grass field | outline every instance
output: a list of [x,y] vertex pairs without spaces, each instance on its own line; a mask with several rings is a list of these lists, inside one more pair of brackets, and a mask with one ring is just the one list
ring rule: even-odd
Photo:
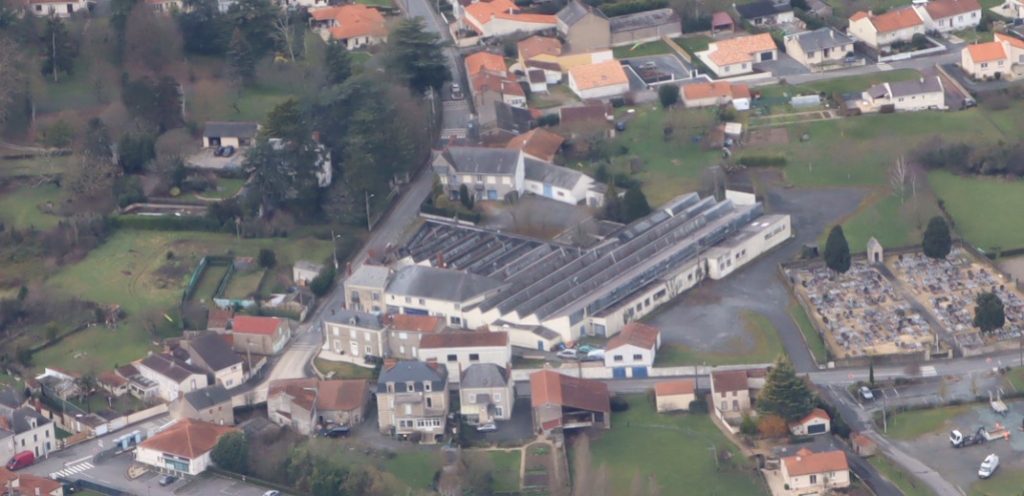
[[780,97],[784,95],[793,96],[800,94],[804,94],[825,92],[829,96],[835,93],[848,93],[865,91],[875,84],[886,82],[895,82],[911,80],[921,77],[919,72],[908,69],[870,73],[862,75],[809,82],[799,85],[772,85],[756,88],[766,97]]
[[915,477],[906,473],[903,469],[888,459],[881,455],[877,455],[868,459],[870,463],[876,467],[883,475],[896,485],[905,496],[930,496],[932,493],[925,484]]
[[759,363],[772,363],[783,350],[777,330],[766,317],[755,312],[745,311],[740,313],[747,335],[753,340],[752,344],[746,342],[743,336],[735,336],[729,346],[731,352],[723,353],[702,352],[678,343],[663,343],[656,357],[655,366],[683,366],[703,364],[712,365]]
[[827,357],[825,346],[821,337],[815,329],[803,307],[798,304],[794,304],[787,308],[788,312],[801,331],[811,353],[818,364],[822,365],[826,363]]
[[[630,494],[630,485],[635,473],[639,472],[643,476],[653,475],[661,489],[661,494],[683,494],[679,488],[686,488],[685,494],[751,495],[766,494],[758,474],[706,415],[675,414],[671,415],[658,414],[644,395],[627,396],[631,408],[625,412],[612,414],[612,429],[601,433],[600,438],[591,442],[591,453],[595,469],[604,466],[609,471],[613,490],[609,494]],[[720,453],[728,449],[734,455],[730,461],[721,462],[721,468],[717,471],[711,447]]]
[[616,59],[624,59],[636,57],[641,57],[664,54],[671,53],[672,49],[662,41],[647,42],[642,44],[634,50],[631,50],[634,45],[621,46],[613,48],[613,54]]
[[357,3],[373,7],[384,7],[388,8],[393,6],[391,0],[357,0],[356,3]]
[[254,293],[258,293],[261,280],[265,271],[257,266],[246,269],[240,269],[233,272],[227,283],[226,288],[222,297],[230,299],[244,299]]
[[49,158],[37,157],[32,159],[16,160],[0,159],[0,177],[4,178],[27,177],[34,177],[49,174],[58,174],[62,173],[72,160],[72,156],[58,156]]
[[207,191],[201,194],[207,198],[227,198],[232,197],[238,193],[244,185],[246,181],[245,179],[231,179],[219,178],[217,181],[218,187],[224,188],[218,191]]
[[979,480],[970,486],[967,496],[1020,496],[1024,487],[1024,470],[1019,469],[1015,470],[1009,469],[1008,465],[1002,465],[995,475],[989,479]]
[[374,379],[374,369],[362,367],[343,362],[330,361],[317,358],[314,362],[317,369],[322,373],[326,375],[334,371],[333,379],[359,379],[363,378]]
[[909,440],[941,429],[946,422],[952,418],[965,412],[967,408],[961,406],[928,410],[914,411],[901,413],[890,419],[888,423],[888,432],[886,436],[894,439]]
[[60,219],[58,216],[45,213],[38,207],[49,201],[59,205],[62,196],[59,188],[53,185],[45,185],[37,188],[25,187],[10,193],[0,195],[0,221],[16,228],[28,228],[33,227],[44,230],[56,226]]
[[929,181],[937,197],[943,200],[956,225],[958,232],[968,241],[980,248],[987,250],[997,247],[1005,249],[1024,247],[1024,225],[1016,224],[1021,221],[1019,216],[1006,215],[1010,212],[1020,212],[1024,207],[1024,183],[990,178],[964,178],[942,171],[936,171],[929,174]]
[[522,450],[517,450],[506,451],[487,451],[493,465],[493,488],[495,492],[509,492],[518,491],[520,487],[520,472],[522,457]]
[[698,52],[707,50],[710,42],[715,41],[711,38],[704,36],[694,36],[696,37],[676,38],[673,39],[674,42],[688,52],[692,54]]
[[191,299],[196,301],[209,302],[215,297],[215,294],[228,270],[228,265],[214,265],[208,264],[200,276],[199,280],[192,294]]
[[385,470],[413,489],[430,489],[436,472],[440,467],[440,461],[439,452],[424,450],[411,450],[407,451],[398,451],[395,457],[384,461]]

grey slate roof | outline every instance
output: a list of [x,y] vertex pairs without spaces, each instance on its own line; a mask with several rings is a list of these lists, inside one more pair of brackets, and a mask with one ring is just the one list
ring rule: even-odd
[[571,190],[576,186],[584,175],[577,171],[564,167],[529,158],[525,158],[524,162],[525,166],[525,179],[539,182],[561,188]]
[[520,152],[515,150],[469,147],[449,147],[437,160],[443,160],[449,164],[457,171],[461,173],[469,173],[514,175],[517,167]]
[[913,95],[918,95],[926,93],[941,92],[942,88],[941,82],[937,76],[925,77],[913,80],[897,82],[884,83],[871,87],[867,92],[874,98],[885,97],[887,94],[892,98],[903,97]]
[[427,298],[447,301],[462,302],[482,294],[493,291],[502,286],[501,282],[485,277],[466,272],[423,266],[409,266],[399,271],[388,286],[387,292],[394,295]]
[[355,311],[344,309],[339,309],[334,311],[331,315],[324,318],[326,322],[335,324],[355,326],[365,329],[376,330],[380,330],[384,328],[380,317],[369,313]]
[[12,412],[11,427],[16,434],[24,433],[33,429],[30,420],[34,418],[37,427],[52,422],[32,408],[26,407],[16,409]]
[[0,390],[0,405],[6,406],[13,409],[22,406],[25,400],[24,396],[22,392],[10,387]]
[[231,401],[231,395],[224,386],[219,384],[195,390],[185,394],[183,399],[187,402],[196,410],[202,410]]
[[152,354],[143,359],[140,364],[145,366],[158,373],[175,381],[180,382],[186,379],[193,374],[198,374],[205,375],[205,372],[193,366],[172,357],[166,355],[156,354]]
[[[512,132],[514,134],[521,134],[527,132],[533,128],[534,120],[532,115],[528,109],[519,107],[515,107],[504,102],[494,101],[496,125],[500,129]],[[510,174],[514,173],[514,169],[508,173]]]
[[363,287],[376,287],[383,288],[386,284],[391,271],[388,267],[374,265],[364,264],[357,267],[349,277],[345,280],[347,285]]
[[203,137],[213,137],[217,138],[224,137],[254,138],[258,130],[258,123],[252,122],[207,122],[204,128]]
[[845,34],[833,28],[825,27],[812,31],[800,33],[793,35],[801,48],[806,53],[832,48],[854,43],[853,39]]
[[507,373],[505,368],[492,363],[479,363],[472,365],[463,371],[460,386],[461,389],[474,388],[482,388],[503,387],[508,385]]
[[750,20],[762,17],[770,16],[779,13],[792,11],[792,7],[788,5],[782,6],[777,6],[770,0],[760,0],[752,3],[737,5],[735,7],[736,11],[745,19]]
[[[447,369],[443,364],[439,364],[435,367],[425,362],[413,361],[400,361],[390,368],[385,363],[377,382],[377,393],[388,393],[387,383],[395,383],[394,393],[413,392],[423,392],[423,382],[431,381],[431,391],[443,391],[447,382],[448,373]],[[413,390],[409,392],[406,388],[408,382],[413,382]]]
[[567,5],[556,14],[557,19],[569,26],[572,26],[584,18],[589,12],[593,12],[600,17],[607,17],[598,9],[594,9],[584,5],[577,0],[571,0]]
[[196,355],[211,368],[211,372],[215,372],[226,369],[242,363],[242,359],[220,335],[214,332],[207,332],[192,340],[190,344],[190,355]]
[[681,29],[681,21],[678,15],[670,8],[660,9],[619,16],[610,18],[610,29],[612,33],[624,32],[639,29],[651,28],[669,24],[673,24]]

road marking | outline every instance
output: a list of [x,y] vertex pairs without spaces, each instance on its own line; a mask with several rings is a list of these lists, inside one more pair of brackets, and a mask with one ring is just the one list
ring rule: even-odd
[[70,466],[66,466],[63,470],[49,474],[49,478],[53,479],[70,476],[90,469],[94,467],[91,463],[87,462],[79,463]]
[[899,390],[893,389],[892,390],[895,394],[898,399],[900,396],[900,395],[898,391]]
[[935,366],[930,365],[928,366],[922,366],[920,370],[921,370],[921,377],[933,377],[938,375]]

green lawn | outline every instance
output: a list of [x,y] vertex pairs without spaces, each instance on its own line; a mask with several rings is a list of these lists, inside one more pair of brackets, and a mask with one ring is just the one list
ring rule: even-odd
[[635,49],[633,49],[633,45],[622,46],[613,48],[613,54],[616,59],[624,59],[636,57],[641,57],[671,53],[672,49],[662,41],[657,41],[644,43]]
[[245,299],[251,294],[259,292],[259,286],[265,271],[261,268],[256,267],[248,269],[234,271],[228,281],[223,296],[224,298],[235,299]]
[[1020,216],[1007,214],[1020,211],[1024,208],[1024,183],[1017,181],[1008,181],[992,178],[969,178],[961,177],[942,171],[936,171],[929,174],[929,181],[937,197],[943,200],[956,225],[958,232],[968,241],[981,249],[988,250],[997,247],[1004,249],[1024,247],[1024,226],[1015,223],[1022,220]]
[[1024,470],[1019,469],[1015,470],[1009,469],[1008,464],[1002,466],[992,478],[979,480],[970,486],[968,496],[1020,496],[1024,487]]
[[784,351],[777,330],[767,318],[755,312],[743,311],[741,315],[747,335],[753,340],[752,346],[743,336],[735,336],[729,343],[730,352],[722,353],[702,352],[681,344],[673,343],[663,343],[656,357],[655,366],[661,367],[670,366],[684,366],[704,364],[715,365],[758,363],[771,363]]
[[227,198],[232,197],[238,193],[244,185],[246,181],[245,179],[231,179],[219,178],[217,181],[218,187],[224,188],[218,191],[207,191],[202,193],[201,195],[208,198]]
[[821,337],[812,324],[806,312],[802,306],[798,304],[794,304],[787,308],[787,311],[800,329],[811,353],[816,361],[820,365],[824,365],[827,360],[827,355],[824,343]]
[[31,159],[15,160],[0,159],[0,177],[10,178],[19,177],[33,177],[47,174],[51,174],[55,175],[63,173],[72,158],[71,156],[58,156],[46,158],[44,157],[39,157]]
[[440,467],[440,461],[439,452],[430,450],[405,450],[396,452],[396,457],[384,461],[384,469],[402,482],[414,489],[430,489],[436,472]]
[[373,7],[382,7],[389,8],[393,6],[391,0],[357,0],[356,3],[357,3]]
[[924,483],[912,475],[908,475],[901,467],[895,464],[890,460],[881,455],[877,455],[868,459],[870,463],[876,467],[883,475],[896,485],[905,496],[930,496],[932,493]]
[[[631,481],[638,471],[645,478],[652,474],[661,488],[661,494],[685,494],[752,495],[767,494],[754,468],[725,437],[707,415],[675,414],[671,415],[657,414],[645,395],[629,395],[630,410],[612,414],[612,429],[601,433],[599,439],[592,441],[590,447],[595,470],[602,466],[609,470],[613,490],[609,494],[630,494]],[[712,446],[720,453],[728,449],[734,457],[722,463],[717,472]]]
[[520,487],[520,471],[522,459],[522,450],[512,450],[510,451],[488,451],[493,467],[493,488],[495,492],[511,492],[518,491]]
[[1024,391],[1024,367],[1017,367],[1010,370],[1005,377],[1004,382],[1008,382],[1013,389],[1017,391]]
[[946,422],[952,418],[965,412],[967,407],[960,406],[927,410],[905,412],[897,415],[888,421],[888,428],[887,437],[904,440],[910,440],[942,429]]
[[[909,190],[902,201],[888,189],[880,188],[866,197],[860,209],[850,218],[843,222],[844,233],[853,252],[864,252],[869,239],[874,236],[884,247],[901,247],[919,244],[928,221],[932,216],[941,215],[933,195],[928,193],[923,186],[917,198],[911,197]],[[818,237],[819,246],[823,249],[829,232],[825,230]]]
[[190,299],[197,301],[208,303],[213,299],[217,290],[228,270],[228,265],[216,265],[208,264],[201,274]]
[[337,362],[325,360],[317,358],[314,363],[318,370],[325,375],[334,372],[332,379],[358,379],[362,378],[373,379],[373,375],[374,369],[362,367],[343,362]]
[[56,208],[60,208],[61,194],[60,189],[53,185],[45,185],[37,188],[23,187],[11,193],[0,195],[0,221],[11,226],[23,229],[33,227],[43,230],[56,226],[60,219],[57,215],[44,213],[39,206],[45,206],[47,202],[53,202]]
[[696,37],[674,38],[673,41],[685,50],[691,54],[707,50],[710,43],[714,41],[713,39],[705,36],[694,36]]
[[862,92],[877,84],[885,82],[900,82],[920,78],[921,74],[914,70],[906,69],[891,71],[875,72],[862,75],[808,82],[801,85],[790,85],[784,86],[774,85],[757,88],[764,96],[777,97],[786,94],[793,96],[799,94],[817,93],[824,92],[829,96],[835,93],[845,93]]

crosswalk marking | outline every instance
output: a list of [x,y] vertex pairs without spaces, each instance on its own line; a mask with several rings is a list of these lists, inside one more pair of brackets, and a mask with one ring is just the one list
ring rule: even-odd
[[467,101],[463,100],[448,100],[442,102],[444,108],[461,108],[468,107]]
[[935,366],[929,366],[921,366],[921,377],[933,377],[938,375]]
[[69,466],[62,470],[49,475],[50,479],[64,478],[90,469],[94,467],[90,462],[84,462]]
[[465,138],[467,134],[467,130],[464,128],[446,128],[441,130],[441,138],[450,138],[452,137],[457,138]]

